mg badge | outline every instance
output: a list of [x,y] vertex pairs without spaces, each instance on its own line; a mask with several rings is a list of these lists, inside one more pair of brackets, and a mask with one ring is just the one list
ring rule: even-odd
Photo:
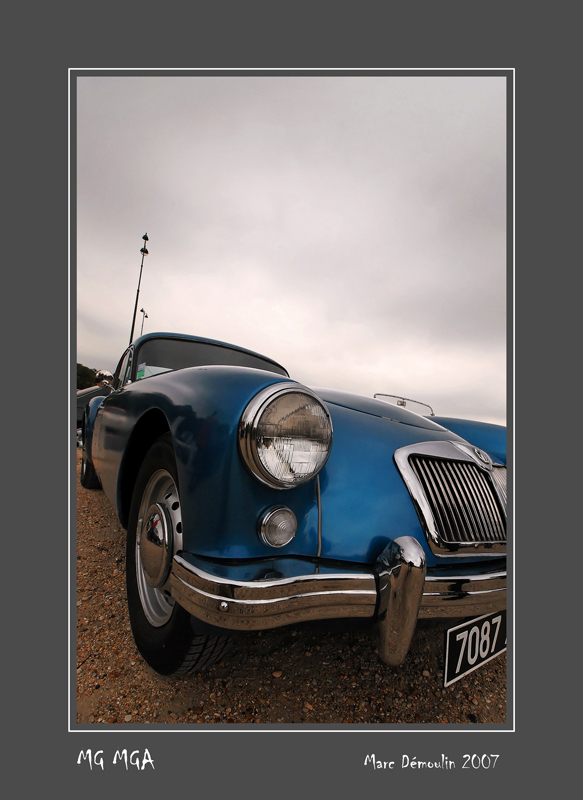
[[474,448],[474,452],[477,457],[484,463],[489,465],[491,460],[490,459],[488,455],[483,451],[475,447]]

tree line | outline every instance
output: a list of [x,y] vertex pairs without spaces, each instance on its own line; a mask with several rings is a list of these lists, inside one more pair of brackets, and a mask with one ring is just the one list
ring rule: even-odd
[[77,363],[77,390],[89,388],[95,386],[96,382],[95,378],[97,370],[84,366],[83,364]]

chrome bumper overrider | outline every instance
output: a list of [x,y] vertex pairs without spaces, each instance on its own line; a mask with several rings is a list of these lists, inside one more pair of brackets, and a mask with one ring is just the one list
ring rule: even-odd
[[174,557],[170,576],[165,587],[176,601],[194,616],[214,626],[231,630],[262,630],[304,621],[337,618],[378,618],[380,634],[379,656],[392,666],[402,663],[408,651],[418,618],[467,617],[503,609],[506,605],[506,572],[494,572],[478,575],[454,575],[437,577],[426,574],[426,555],[417,540],[411,537],[400,537],[392,542],[380,556],[373,570],[333,573],[315,573],[288,578],[247,581],[237,581],[219,577],[192,565],[179,555]]

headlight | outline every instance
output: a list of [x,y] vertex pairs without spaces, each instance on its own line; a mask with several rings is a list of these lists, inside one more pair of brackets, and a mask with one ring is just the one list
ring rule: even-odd
[[332,425],[329,412],[315,394],[300,384],[275,384],[258,393],[248,405],[242,416],[239,428],[239,443],[242,456],[247,466],[258,479],[274,488],[292,488],[308,481],[320,471],[328,458],[332,443]]

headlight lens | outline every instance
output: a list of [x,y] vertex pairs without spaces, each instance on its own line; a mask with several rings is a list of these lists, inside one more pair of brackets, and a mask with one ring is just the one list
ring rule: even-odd
[[318,398],[309,390],[297,384],[278,384],[262,391],[250,402],[242,416],[239,431],[240,448],[245,462],[257,478],[271,486],[278,488],[292,488],[310,480],[322,469],[329,455],[332,442],[332,426],[329,412]]

